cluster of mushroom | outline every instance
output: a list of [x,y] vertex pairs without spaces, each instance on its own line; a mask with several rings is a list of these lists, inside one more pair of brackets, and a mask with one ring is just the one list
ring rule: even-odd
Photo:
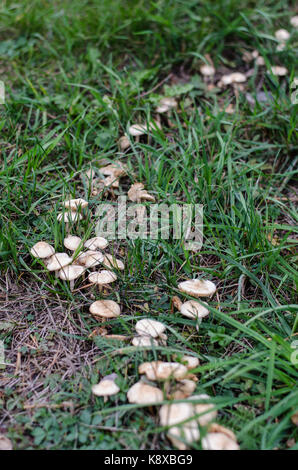
[[65,223],[66,231],[70,230],[69,229],[69,224],[77,222],[83,218],[83,213],[84,209],[88,206],[88,202],[81,198],[76,198],[78,199],[72,199],[66,200],[63,204],[64,208],[63,212],[58,213],[57,220],[60,221],[64,221]]

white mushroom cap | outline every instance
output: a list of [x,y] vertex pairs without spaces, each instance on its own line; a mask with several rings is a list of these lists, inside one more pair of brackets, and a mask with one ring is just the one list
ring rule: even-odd
[[83,265],[87,268],[95,267],[96,266],[103,262],[104,258],[104,255],[99,251],[88,250],[87,252],[82,254],[78,256],[77,260],[79,260],[78,262]]
[[72,263],[72,258],[66,253],[56,253],[49,258],[47,265],[47,269],[50,271],[56,271]]
[[108,246],[108,242],[105,238],[101,237],[92,237],[94,238],[89,239],[84,243],[84,247],[89,249],[90,250],[104,249]]
[[123,151],[130,147],[130,142],[127,136],[123,136],[119,138],[118,143],[121,151]]
[[154,339],[150,336],[146,335],[139,335],[141,336],[134,337],[132,340],[132,345],[136,347],[151,347],[152,345],[157,346],[158,346],[158,341]]
[[48,243],[47,242],[39,241],[41,242],[37,242],[31,249],[30,252],[34,257],[42,259],[48,258],[54,254],[55,252],[54,248]]
[[96,317],[113,318],[117,317],[119,316],[121,311],[120,307],[117,303],[112,300],[99,300],[94,302],[90,305],[89,310],[92,315]]
[[230,77],[232,81],[232,83],[241,83],[246,82],[247,79],[245,74],[239,72],[235,72],[231,74]]
[[263,57],[262,56],[258,56],[256,59],[256,64],[260,66],[264,66],[265,65],[265,61]]
[[78,199],[70,199],[63,202],[64,207],[67,208],[68,208],[72,211],[76,211],[80,209],[83,209],[88,206],[88,202],[81,198],[76,198]]
[[163,401],[163,394],[161,390],[156,387],[146,384],[142,382],[137,382],[128,390],[127,394],[127,398],[130,403],[147,404],[152,404]]
[[[197,416],[197,421],[199,422],[200,426],[205,426],[208,424],[212,421],[214,421],[217,415],[217,411],[218,410],[214,409],[214,405],[210,403],[193,403],[194,408],[194,412],[196,415],[200,415],[201,416]],[[191,400],[199,401],[210,400],[210,397],[206,394],[200,394],[198,395],[194,395],[189,397],[188,399]]]
[[274,75],[279,76],[283,76],[287,75],[288,71],[286,67],[280,66],[273,66],[272,65],[271,70],[273,74]]
[[203,76],[213,76],[215,73],[215,69],[214,67],[210,65],[205,64],[200,67],[200,71]]
[[220,432],[210,432],[203,438],[202,439],[202,446],[204,450],[238,450],[240,449],[238,443],[225,434]]
[[100,285],[106,285],[113,282],[117,280],[117,278],[116,274],[110,271],[106,270],[102,270],[102,271],[90,273],[88,277],[88,280],[92,283]]
[[66,212],[62,213],[59,213],[57,217],[58,222],[63,220],[66,223],[73,222],[77,222],[78,220],[82,220],[82,218],[83,218],[81,214],[76,212]]
[[69,265],[67,266],[66,266],[59,271],[59,275],[60,279],[65,280],[71,281],[76,279],[82,275],[85,270],[85,268],[81,266],[73,265]]
[[[163,426],[170,426],[167,436],[174,446],[181,450],[186,450],[188,444],[198,440],[200,436],[198,425],[196,420],[189,420],[193,415],[193,407],[187,403],[176,403],[178,404],[162,405],[159,411],[160,423]],[[174,426],[179,424],[181,426]],[[183,422],[187,420],[190,421]]]
[[160,123],[156,121],[157,122],[151,123],[147,126],[146,124],[135,124],[129,127],[129,134],[133,136],[138,136],[146,134],[147,132],[151,130],[155,130],[157,128],[161,128],[161,127]]
[[142,319],[137,322],[135,328],[138,334],[141,335],[147,335],[151,336],[155,338],[165,331],[166,327],[163,323],[157,321],[152,319]]
[[207,280],[191,279],[193,280],[188,280],[180,283],[178,286],[179,290],[189,295],[191,295],[195,297],[207,297],[211,296],[215,293],[216,289],[216,287],[214,283],[208,280]]
[[199,359],[196,357],[192,356],[184,355],[181,360],[185,363],[185,362],[187,363],[186,365],[189,370],[198,367],[199,363]]
[[298,16],[295,16],[291,18],[290,21],[291,25],[296,28],[298,28]]
[[103,265],[109,268],[113,268],[121,270],[124,270],[125,267],[123,262],[120,260],[115,258],[113,255],[109,254],[105,254],[103,262]]
[[228,75],[223,75],[221,78],[220,82],[222,82],[222,84],[227,85],[231,84],[232,82],[231,74],[226,74]]
[[169,111],[170,109],[178,107],[177,106],[177,101],[172,97],[163,97],[159,102],[157,109],[156,107],[156,112],[159,113],[164,113]]
[[283,29],[280,29],[276,31],[275,34],[276,39],[281,42],[285,42],[290,38],[290,34],[287,30]]
[[194,392],[196,387],[196,383],[192,380],[188,379],[183,379],[176,384],[174,390],[168,394],[168,398],[172,399],[176,399],[178,400],[183,399],[188,397]]
[[140,365],[138,370],[140,374],[146,374],[146,377],[150,380],[165,380],[170,378],[174,378],[178,380],[185,378],[188,372],[187,367],[181,364],[174,362],[151,361],[153,362],[146,362]]
[[107,379],[103,379],[97,384],[92,386],[92,393],[97,396],[109,396],[117,394],[120,390],[116,383],[112,380]]
[[69,235],[64,239],[64,246],[71,251],[76,251],[79,247],[82,242],[81,238],[77,236]]
[[[202,305],[198,302],[193,300],[188,300],[190,301],[187,301],[181,305],[180,310],[181,314],[187,317],[192,319],[197,318],[202,318],[208,315],[209,313],[208,309]],[[207,305],[206,303],[203,304]]]
[[2,434],[0,434],[0,451],[2,451],[13,450],[13,446],[11,440],[4,435]]

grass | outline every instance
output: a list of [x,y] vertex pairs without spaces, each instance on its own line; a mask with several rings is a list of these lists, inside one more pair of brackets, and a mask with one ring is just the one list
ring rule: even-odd
[[[217,2],[177,1],[42,1],[3,2],[0,8],[0,78],[6,84],[6,103],[0,107],[1,151],[0,186],[0,271],[0,324],[7,365],[2,374],[0,432],[6,433],[17,449],[172,449],[158,421],[158,411],[127,403],[126,392],[138,379],[138,365],[145,360],[179,358],[187,351],[200,359],[196,393],[209,393],[218,410],[218,420],[236,433],[241,449],[297,449],[297,432],[290,418],[298,405],[297,372],[291,345],[297,334],[297,221],[295,184],[297,180],[297,108],[290,99],[298,37],[288,21],[295,14],[293,2],[260,1],[256,2],[223,0]],[[133,335],[136,320],[150,316],[167,324],[168,346],[135,351],[130,345],[88,336],[99,325],[88,313],[89,304],[100,295],[92,288],[70,291],[68,286],[43,269],[28,253],[34,243],[45,238],[61,251],[65,228],[55,218],[66,195],[89,199],[89,216],[74,231],[80,236],[93,235],[95,207],[108,196],[93,196],[81,175],[101,158],[118,159],[128,164],[129,171],[116,194],[125,194],[132,183],[140,180],[159,203],[199,203],[204,205],[204,245],[197,254],[184,250],[180,240],[124,240],[111,245],[125,261],[125,270],[109,296],[122,304],[122,316],[110,322],[110,332]],[[176,295],[178,282],[196,275],[215,281],[218,294],[209,302],[210,312],[197,333],[194,322],[171,310],[171,296]],[[179,98],[179,109],[171,116],[171,128],[162,117],[162,129],[132,145],[123,155],[116,143],[133,122],[153,119],[155,105],[163,94]],[[205,54],[209,54],[217,70],[251,70],[245,91],[235,96],[229,91],[218,93],[207,89],[198,70]],[[106,403],[91,395],[91,384],[115,371],[121,392]],[[284,80],[242,60],[243,51],[256,49],[265,58],[266,68],[280,63],[290,71]],[[293,32],[287,49],[276,53],[275,30],[283,27]],[[249,105],[246,92],[255,98],[260,91],[266,91],[267,101]],[[236,110],[228,115],[221,109],[232,101]],[[192,448],[201,449],[201,442],[195,442]],[[278,237],[277,244],[271,244],[272,237]]]

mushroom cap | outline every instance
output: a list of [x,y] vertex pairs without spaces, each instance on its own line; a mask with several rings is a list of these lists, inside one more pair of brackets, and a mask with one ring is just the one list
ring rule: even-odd
[[280,29],[275,32],[275,37],[278,41],[282,42],[286,42],[290,37],[290,33],[286,30],[284,29]]
[[171,377],[177,379],[177,380],[184,379],[187,375],[188,370],[186,366],[175,362],[151,361],[153,362],[146,362],[140,365],[138,370],[140,374],[146,374],[146,377],[150,380],[165,380],[171,378]]
[[132,339],[132,345],[136,347],[151,347],[152,345],[157,346],[158,346],[158,341],[151,336],[147,335],[139,335],[141,336],[137,336]]
[[136,202],[140,200],[145,200],[154,202],[155,200],[154,196],[150,195],[144,188],[144,184],[142,183],[134,183],[130,188],[127,193],[128,197],[131,201]]
[[76,211],[80,209],[83,209],[88,206],[88,202],[85,200],[81,198],[76,198],[78,199],[70,199],[63,202],[63,204],[65,208],[69,208],[72,211]]
[[181,360],[185,363],[186,361],[186,367],[190,370],[195,368],[198,367],[199,363],[199,359],[196,357],[192,356],[184,355]]
[[115,258],[113,255],[109,254],[105,254],[103,262],[103,265],[109,268],[113,268],[121,270],[124,270],[125,267],[123,262],[120,260]]
[[55,252],[54,248],[48,243],[46,242],[41,241],[39,242],[38,242],[31,248],[30,253],[36,258],[38,258],[43,259],[48,258],[54,254]]
[[291,18],[290,21],[291,25],[296,28],[298,28],[298,16],[295,16]]
[[97,384],[92,386],[92,393],[97,396],[109,396],[117,394],[120,390],[120,389],[114,381],[109,379],[103,379]]
[[50,271],[56,271],[72,263],[72,258],[66,253],[56,253],[50,257],[47,264],[47,269]]
[[146,384],[140,381],[136,383],[128,390],[127,394],[127,398],[130,403],[147,404],[152,404],[163,401],[163,394],[161,390],[156,387]]
[[[162,405],[159,411],[160,423],[163,426],[171,426],[167,433],[167,436],[174,446],[181,450],[187,450],[187,445],[199,439],[200,435],[198,425],[195,419],[193,420],[189,420],[193,415],[193,407],[187,403],[176,403],[178,404]],[[176,424],[183,423],[179,426],[175,426]],[[187,419],[188,421],[184,423]]]
[[6,437],[5,435],[1,434],[0,435],[0,451],[13,450],[13,446],[11,440]]
[[162,405],[159,411],[160,424],[163,426],[172,426],[180,423],[192,417],[193,415],[193,408],[191,403],[183,402],[185,403],[178,403],[168,404]]
[[298,411],[297,411],[291,416],[291,420],[294,425],[298,426]]
[[[117,160],[112,163],[106,166],[99,169],[100,173],[101,173],[106,176],[110,176],[118,178],[127,174],[127,167],[125,164],[118,160]],[[127,139],[128,141],[127,137],[123,136]]]
[[191,280],[184,281],[180,283],[179,282],[178,289],[181,291],[189,295],[191,295],[195,297],[207,297],[211,296],[215,293],[216,289],[216,287],[214,283],[208,280],[205,280],[193,279]]
[[84,247],[89,249],[90,250],[104,249],[108,246],[108,242],[105,238],[101,237],[94,237],[90,239],[89,239],[84,243]]
[[157,109],[156,107],[156,112],[159,113],[163,113],[168,111],[173,108],[176,108],[177,106],[177,102],[175,98],[171,97],[163,97],[159,102]]
[[87,252],[80,254],[76,260],[79,264],[84,266],[87,268],[95,267],[96,266],[103,262],[104,258],[104,255],[99,251],[88,250]]
[[213,76],[215,73],[215,69],[214,67],[210,65],[205,64],[200,67],[200,71],[203,76]]
[[82,242],[81,238],[77,236],[72,235],[68,235],[64,240],[63,244],[64,244],[65,247],[71,251],[76,251],[79,247]]
[[169,393],[168,396],[169,399],[176,399],[178,400],[183,399],[188,397],[194,392],[196,387],[196,383],[192,380],[188,379],[183,379],[176,384],[174,390]]
[[78,220],[82,220],[83,216],[79,213],[73,211],[71,212],[58,213],[57,219],[58,221],[62,221],[62,220],[66,223],[73,222],[77,222]]
[[225,434],[220,432],[208,432],[206,436],[202,439],[202,446],[204,450],[238,450],[240,449],[238,443]]
[[[199,415],[201,415],[196,417],[196,418],[200,425],[201,426],[205,426],[211,422],[214,421],[217,415],[217,411],[212,403],[193,403],[194,409],[194,414]],[[200,400],[205,401],[203,400],[208,400],[211,398],[206,394],[201,394],[197,395],[189,396],[188,400],[196,400],[196,401]]]
[[156,338],[162,333],[165,331],[166,327],[164,324],[158,321],[152,319],[144,318],[146,319],[139,320],[136,324],[135,328],[138,334],[141,335],[148,335],[153,337]]
[[130,135],[134,136],[138,136],[146,134],[151,130],[155,130],[157,126],[157,128],[161,129],[161,126],[159,122],[157,121],[153,122],[155,123],[149,123],[148,126],[145,124],[135,124],[130,126],[128,131]]
[[89,310],[92,315],[96,317],[110,318],[114,318],[119,316],[121,311],[120,307],[117,303],[112,300],[99,300],[94,302],[90,305]]
[[68,265],[59,271],[59,275],[60,279],[69,281],[74,280],[81,276],[85,270],[85,268],[81,266],[75,265]]
[[100,285],[105,285],[113,282],[117,280],[117,278],[116,274],[110,271],[106,270],[101,271],[89,273],[88,280],[92,283]]
[[232,83],[241,83],[246,82],[247,79],[245,74],[238,72],[233,72],[230,76]]
[[130,142],[127,136],[123,136],[119,138],[118,143],[119,146],[121,151],[123,151],[130,147]]
[[[180,313],[185,316],[192,319],[197,318],[202,318],[208,315],[209,313],[208,309],[195,300],[189,300],[182,304],[180,308]],[[206,302],[205,305],[207,305]]]
[[279,76],[283,76],[287,75],[288,71],[286,67],[280,66],[272,66],[271,69],[273,75]]

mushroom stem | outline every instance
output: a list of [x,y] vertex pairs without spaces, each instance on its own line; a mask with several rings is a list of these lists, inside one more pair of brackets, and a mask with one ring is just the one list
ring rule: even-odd
[[72,292],[74,289],[74,280],[70,280],[70,291]]
[[197,316],[196,329],[198,333],[199,331],[200,325],[202,321],[202,319],[198,317]]
[[55,277],[56,279],[59,278],[59,270],[56,270],[55,273]]

